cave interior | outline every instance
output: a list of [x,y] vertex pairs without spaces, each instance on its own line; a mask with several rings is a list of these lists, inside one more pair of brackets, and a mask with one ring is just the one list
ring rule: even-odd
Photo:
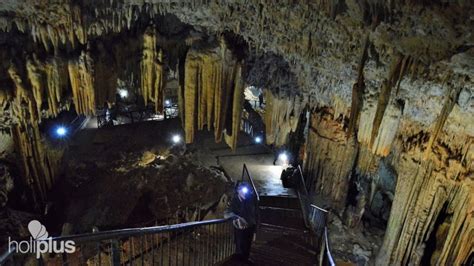
[[[0,210],[0,253],[8,249],[9,239],[27,239],[32,233],[28,222],[40,221],[51,237],[102,234],[116,230],[148,228],[222,219],[238,180],[249,180],[259,199],[262,228],[258,233],[250,258],[258,265],[474,265],[474,1],[398,0],[259,1],[251,0],[222,1],[56,0],[4,0],[0,2]],[[213,227],[147,235],[98,244],[97,253],[84,243],[69,257],[73,266],[106,261],[126,265],[139,257],[148,265],[160,264],[154,258],[169,260],[169,264],[215,265],[229,258],[217,251],[220,241],[226,241],[228,228],[219,223]],[[281,174],[289,169],[300,174],[292,184],[283,186]],[[325,216],[323,228],[308,221],[308,210]],[[41,258],[48,265],[56,265],[61,258],[56,251]],[[175,259],[159,252],[183,244]],[[195,246],[208,246],[211,255],[201,259]],[[32,263],[35,257],[19,256],[20,264]],[[207,236],[215,237],[215,245],[204,242]],[[117,249],[123,257],[114,262]],[[141,241],[141,253],[133,246]],[[265,255],[272,244],[272,256]],[[314,232],[316,241],[307,241]]]

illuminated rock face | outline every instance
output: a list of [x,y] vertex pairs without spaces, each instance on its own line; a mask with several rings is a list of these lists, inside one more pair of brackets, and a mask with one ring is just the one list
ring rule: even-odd
[[[73,104],[78,113],[93,114],[97,106],[114,102],[117,79],[129,80],[145,103],[153,103],[158,112],[162,107],[162,96],[169,68],[179,73],[179,100],[187,141],[192,143],[195,132],[204,128],[213,129],[217,142],[224,138],[231,147],[235,147],[240,118],[243,86],[252,85],[264,88],[266,105],[265,119],[267,144],[283,145],[297,128],[299,115],[307,106],[311,120],[304,148],[304,166],[313,192],[325,196],[332,207],[344,217],[348,225],[357,226],[380,189],[390,198],[392,208],[383,245],[378,256],[379,264],[398,264],[424,262],[435,264],[459,264],[466,261],[473,247],[474,176],[474,106],[474,52],[472,35],[474,6],[469,0],[440,5],[423,1],[331,1],[319,1],[298,5],[246,0],[223,4],[189,1],[184,3],[125,1],[58,1],[52,4],[36,0],[36,6],[27,1],[5,0],[0,5],[0,44],[7,49],[0,49],[0,130],[13,136],[25,184],[32,187],[38,200],[44,198],[54,179],[55,158],[40,140],[38,126],[44,118],[53,117]],[[186,31],[172,23],[156,23],[150,28],[149,20],[157,20],[162,14],[173,14],[195,29]],[[381,164],[390,167],[397,178],[393,193],[382,188]],[[230,32],[240,38],[249,49],[236,48],[218,41],[221,34]],[[174,34],[163,33],[163,28]]]
[[[235,149],[237,142],[237,134],[240,129],[240,125],[243,102],[243,93],[244,89],[241,66],[232,55],[231,51],[227,49],[223,42],[220,46],[205,52],[193,50],[189,51],[186,57],[185,68],[184,86],[183,91],[180,95],[184,95],[183,104],[184,111],[183,113],[186,143],[192,143],[194,135],[197,129],[202,130],[206,125],[208,129],[213,128],[216,142],[221,142],[224,129],[230,129],[226,133],[226,141],[231,148]],[[226,117],[230,114],[231,118],[226,127]]]
[[143,54],[140,66],[141,76],[141,94],[144,100],[146,106],[149,100],[155,103],[155,111],[159,112],[163,112],[163,94],[165,79],[164,80],[163,59],[163,55],[161,50],[157,50],[157,38],[155,30],[151,28],[148,28],[143,36]]

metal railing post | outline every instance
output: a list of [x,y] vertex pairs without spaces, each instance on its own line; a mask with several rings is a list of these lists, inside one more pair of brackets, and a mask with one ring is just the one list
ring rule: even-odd
[[111,264],[115,266],[118,265],[120,265],[120,252],[119,248],[118,241],[117,239],[113,239],[112,241],[111,239]]

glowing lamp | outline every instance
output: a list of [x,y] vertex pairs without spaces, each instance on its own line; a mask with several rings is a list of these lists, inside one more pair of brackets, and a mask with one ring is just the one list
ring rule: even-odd
[[249,191],[247,187],[243,186],[240,190],[243,194],[247,194]]
[[171,101],[169,100],[165,100],[165,105],[167,106],[171,105]]
[[128,91],[124,89],[120,89],[119,92],[120,97],[123,99],[123,98],[127,98],[128,96]]
[[259,144],[260,143],[262,142],[262,138],[260,136],[256,136],[258,137],[255,137],[255,143]]
[[172,138],[173,143],[177,144],[181,142],[181,136],[179,135],[174,135]]
[[279,154],[278,158],[281,162],[286,163],[288,160],[288,155],[284,152],[280,154]]
[[60,137],[64,137],[67,133],[67,129],[63,126],[58,126],[60,127],[57,127],[55,131],[57,136]]

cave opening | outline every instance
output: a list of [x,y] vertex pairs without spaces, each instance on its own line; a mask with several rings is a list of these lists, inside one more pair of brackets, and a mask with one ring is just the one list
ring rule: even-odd
[[443,248],[452,218],[452,214],[448,213],[448,204],[444,203],[442,208],[435,221],[433,228],[426,241],[426,245],[421,261],[422,265],[432,265],[437,263],[439,257],[440,251]]

